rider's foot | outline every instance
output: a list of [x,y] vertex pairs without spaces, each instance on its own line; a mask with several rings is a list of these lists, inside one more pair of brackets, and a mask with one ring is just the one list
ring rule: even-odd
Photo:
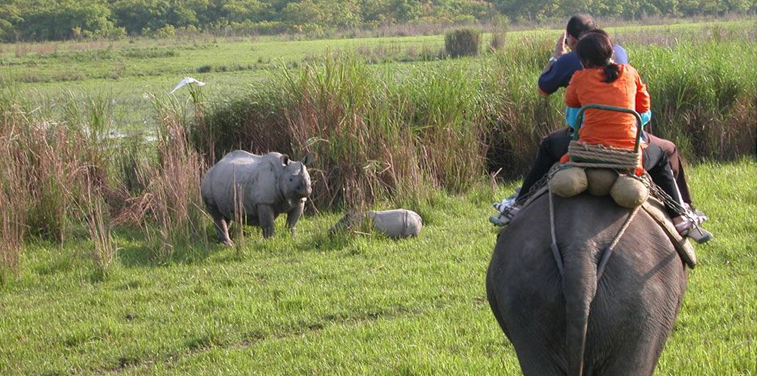
[[699,224],[703,223],[708,220],[708,217],[701,211],[693,207],[689,204],[684,205],[688,213],[688,216],[692,219],[694,223]]
[[499,214],[490,216],[489,220],[493,225],[498,226],[505,226],[509,224],[512,219],[519,211],[520,207],[513,202],[503,206],[497,206],[500,204],[495,204],[495,207],[497,207],[500,212]]
[[511,220],[515,214],[519,211],[520,207],[516,203],[517,198],[521,189],[522,188],[518,187],[514,194],[502,200],[502,202],[497,202],[493,203],[493,207],[500,213],[489,217],[489,221],[496,226],[506,226]]
[[700,244],[705,243],[712,239],[713,235],[708,231],[695,222],[687,218],[677,217],[681,219],[675,223],[675,227],[679,234],[690,238]]

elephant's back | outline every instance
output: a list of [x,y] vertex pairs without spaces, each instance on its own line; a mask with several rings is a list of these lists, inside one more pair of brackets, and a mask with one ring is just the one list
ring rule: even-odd
[[[576,260],[583,260],[589,274],[595,272],[603,251],[616,241],[594,295],[586,298],[591,301],[585,351],[585,366],[595,371],[588,374],[623,374],[609,371],[621,356],[642,358],[636,366],[624,365],[637,370],[655,363],[670,332],[686,288],[686,271],[667,235],[643,209],[637,211],[624,231],[622,227],[633,211],[618,206],[608,197],[597,197],[584,194],[568,199],[553,197],[554,233],[558,251],[566,267],[575,265]],[[540,370],[565,370],[566,323],[571,319],[566,314],[566,301],[563,280],[550,247],[553,239],[548,195],[544,195],[522,210],[500,234],[487,274],[487,292],[495,316],[515,347],[522,365],[540,351],[555,355],[539,361],[549,364]],[[586,278],[586,283],[597,281]],[[631,374],[646,374],[641,371]]]

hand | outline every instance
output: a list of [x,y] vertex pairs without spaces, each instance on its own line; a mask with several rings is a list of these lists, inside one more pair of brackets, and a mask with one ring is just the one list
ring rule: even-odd
[[558,39],[556,44],[553,56],[556,58],[558,58],[563,55],[569,52],[569,48],[567,44],[567,31],[563,31],[563,32]]

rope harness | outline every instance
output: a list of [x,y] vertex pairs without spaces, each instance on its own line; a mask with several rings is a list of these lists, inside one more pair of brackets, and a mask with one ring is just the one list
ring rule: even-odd
[[[615,247],[625,232],[641,206],[638,206],[631,211],[609,245],[603,249],[597,269],[597,282],[601,279],[602,276],[607,263]],[[555,216],[554,214],[553,193],[549,190],[550,227],[552,242],[550,246],[551,250],[561,276],[563,275],[564,265],[560,251],[557,242],[554,220]]]
[[623,170],[633,170],[640,165],[642,153],[628,149],[609,147],[599,144],[595,145],[587,144],[574,140],[569,143],[568,153],[571,155],[571,161],[566,164],[570,166],[590,168],[605,168]]
[[[551,251],[561,276],[565,266],[558,246],[555,222],[554,193],[548,189],[548,182],[554,175],[558,171],[566,166],[576,167],[607,168],[615,170],[618,174],[635,169],[641,154],[630,150],[614,148],[609,148],[599,145],[587,145],[572,140],[569,150],[570,155],[580,162],[572,161],[565,164],[555,164],[546,175],[535,184],[519,201],[524,207],[546,190],[549,195],[550,229],[551,235]],[[691,217],[691,213],[653,182],[646,170],[641,176],[628,175],[642,182],[652,196],[681,215]],[[609,245],[602,250],[597,269],[597,281],[601,279],[608,261],[613,252],[614,248],[622,237],[641,206],[639,206],[630,211],[623,224],[613,238]],[[590,162],[585,160],[598,161],[600,162]]]

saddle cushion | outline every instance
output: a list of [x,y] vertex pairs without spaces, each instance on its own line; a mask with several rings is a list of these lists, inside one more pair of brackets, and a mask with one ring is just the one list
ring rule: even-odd
[[616,182],[618,175],[614,170],[602,168],[587,168],[586,173],[588,184],[588,192],[595,196],[605,196],[609,194],[612,186]]
[[586,174],[583,168],[566,166],[562,166],[558,171],[556,171],[548,183],[549,188],[552,192],[561,197],[568,198],[578,195],[587,189],[588,183]]
[[646,201],[649,195],[649,190],[639,179],[626,175],[620,175],[610,189],[610,195],[618,205],[627,208],[636,208]]

